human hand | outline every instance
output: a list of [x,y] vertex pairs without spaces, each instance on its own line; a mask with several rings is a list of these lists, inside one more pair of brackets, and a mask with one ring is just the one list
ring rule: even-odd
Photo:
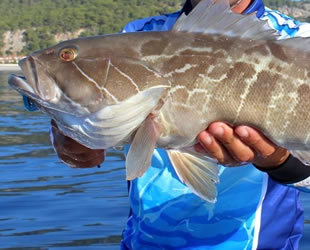
[[248,163],[252,163],[263,169],[271,169],[280,165],[289,157],[289,152],[285,149],[276,145],[273,143],[261,133],[255,129],[247,126],[238,126],[234,128],[223,122],[212,122],[208,128],[200,133],[197,138],[200,143],[195,145],[195,150],[199,152],[203,152],[216,159],[221,164],[229,166],[239,166]]
[[90,149],[80,144],[74,140],[62,134],[54,120],[52,120],[51,123],[52,126],[51,131],[53,138],[52,142],[55,150],[57,154],[60,159],[71,167],[76,168],[88,168],[96,166],[100,164],[104,161],[105,157],[105,150],[96,150]]

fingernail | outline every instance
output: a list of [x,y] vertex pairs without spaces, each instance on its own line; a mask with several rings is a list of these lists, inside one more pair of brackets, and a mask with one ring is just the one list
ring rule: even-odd
[[210,145],[212,142],[212,140],[209,134],[207,134],[204,140],[205,144]]
[[210,135],[205,131],[204,131],[200,133],[199,138],[200,143],[204,144],[209,145],[212,143],[212,139]]
[[213,133],[214,135],[218,137],[222,137],[224,135],[224,131],[223,127],[219,127],[215,129]]
[[239,127],[236,131],[237,134],[242,138],[247,138],[249,135],[248,130],[244,127]]

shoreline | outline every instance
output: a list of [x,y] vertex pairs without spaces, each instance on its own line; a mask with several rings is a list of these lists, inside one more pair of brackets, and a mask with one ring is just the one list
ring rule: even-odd
[[19,64],[0,64],[0,71],[19,71],[21,70],[19,66],[17,65]]

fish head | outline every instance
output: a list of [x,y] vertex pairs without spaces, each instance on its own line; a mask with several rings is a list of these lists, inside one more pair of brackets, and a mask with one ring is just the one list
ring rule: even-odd
[[55,46],[33,53],[19,62],[25,77],[12,75],[9,80],[9,84],[19,92],[33,101],[39,108],[53,118],[62,132],[66,135],[78,141],[89,148],[100,149],[123,145],[137,128],[156,106],[164,91],[169,84],[154,71],[141,63],[135,56],[135,52],[128,47],[127,34],[122,35],[115,35],[81,38],[63,42]]
[[100,43],[97,38],[96,42],[94,39],[79,39],[63,42],[53,47],[35,52],[21,60],[19,64],[24,74],[26,79],[14,75],[10,77],[9,82],[12,87],[17,89],[18,91],[44,106],[49,106],[46,104],[51,104],[54,106],[60,106],[57,108],[70,112],[70,105],[79,106],[89,112],[93,112],[99,109],[110,100],[105,99],[106,94],[103,90],[109,63],[109,52],[105,55],[102,47],[99,54],[96,44]]

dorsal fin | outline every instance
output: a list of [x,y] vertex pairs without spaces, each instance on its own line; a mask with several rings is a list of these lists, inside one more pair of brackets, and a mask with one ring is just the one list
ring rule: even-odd
[[232,11],[228,0],[202,0],[190,13],[187,17],[183,12],[172,29],[173,32],[186,32],[223,35],[231,37],[236,37],[248,39],[263,40],[275,40],[279,36],[277,32],[269,27],[266,21],[259,20],[255,14],[245,15],[237,14]]

